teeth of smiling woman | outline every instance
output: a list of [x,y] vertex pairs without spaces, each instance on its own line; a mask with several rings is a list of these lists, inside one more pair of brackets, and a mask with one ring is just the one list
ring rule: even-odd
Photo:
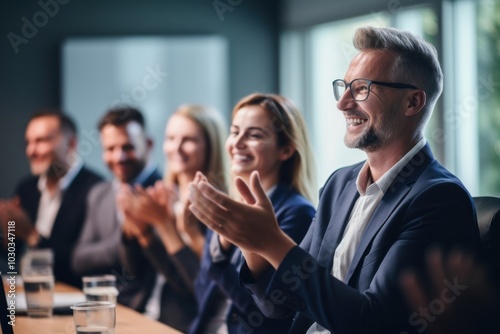
[[244,161],[246,161],[250,159],[250,157],[246,155],[236,154],[233,156],[235,160]]

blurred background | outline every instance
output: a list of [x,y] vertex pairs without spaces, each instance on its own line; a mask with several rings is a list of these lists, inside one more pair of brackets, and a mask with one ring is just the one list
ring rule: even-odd
[[500,194],[500,0],[422,1],[418,0],[86,0],[15,0],[0,3],[0,31],[2,35],[0,51],[0,197],[10,197],[18,180],[30,172],[24,152],[24,130],[30,114],[42,107],[61,107],[78,121],[80,142],[79,154],[91,167],[110,177],[100,157],[101,151],[96,124],[100,116],[110,107],[125,103],[139,107],[146,115],[148,129],[156,143],[152,158],[161,166],[164,162],[161,147],[165,123],[169,115],[182,103],[207,103],[222,112],[228,122],[232,106],[242,97],[256,91],[280,93],[292,99],[302,109],[312,135],[318,172],[318,181],[321,185],[334,169],[364,159],[363,152],[346,149],[343,143],[345,124],[333,98],[331,84],[334,79],[342,78],[355,51],[352,47],[352,38],[355,28],[364,25],[398,27],[420,35],[437,47],[445,77],[445,89],[427,129],[427,137],[439,161],[461,178],[473,196]]

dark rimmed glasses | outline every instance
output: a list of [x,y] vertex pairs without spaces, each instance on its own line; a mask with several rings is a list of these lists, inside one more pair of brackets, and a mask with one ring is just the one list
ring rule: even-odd
[[333,81],[333,91],[335,99],[339,101],[343,94],[350,88],[350,92],[353,99],[359,102],[365,101],[368,97],[370,92],[371,85],[373,84],[399,89],[418,89],[418,87],[409,84],[401,83],[394,83],[375,81],[362,78],[358,78],[353,80],[349,83],[342,79],[338,79]]

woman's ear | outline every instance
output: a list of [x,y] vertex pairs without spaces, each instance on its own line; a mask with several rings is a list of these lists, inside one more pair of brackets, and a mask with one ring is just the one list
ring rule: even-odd
[[408,101],[407,110],[406,108],[405,115],[408,116],[412,116],[417,114],[422,110],[426,103],[426,95],[424,91],[420,89],[418,89],[409,96]]
[[295,148],[293,145],[289,144],[281,148],[279,156],[280,161],[285,161],[289,159],[295,152]]

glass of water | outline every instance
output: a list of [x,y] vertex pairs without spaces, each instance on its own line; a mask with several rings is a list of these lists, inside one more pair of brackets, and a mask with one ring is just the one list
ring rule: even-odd
[[115,334],[116,316],[116,306],[114,303],[106,302],[91,301],[89,302],[84,302],[76,304],[70,307],[73,309],[73,315],[76,332],[78,334]]
[[113,275],[103,275],[101,276],[85,276],[82,278],[83,286],[83,291],[85,295],[87,301],[106,301],[111,303],[116,304],[118,294],[118,290],[116,287],[116,277]]
[[48,317],[52,316],[53,310],[54,278],[51,266],[45,265],[26,265],[21,268],[21,272],[24,285],[24,289],[26,298],[27,310],[28,316],[33,317]]

